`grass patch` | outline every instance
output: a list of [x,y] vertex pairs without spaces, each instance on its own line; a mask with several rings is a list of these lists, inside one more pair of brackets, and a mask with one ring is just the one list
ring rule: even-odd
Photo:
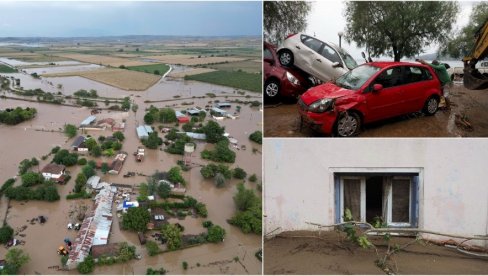
[[14,68],[1,64],[0,65],[0,73],[14,73],[18,71]]
[[262,68],[262,63],[253,61],[251,60],[246,60],[244,61],[232,62],[216,64],[214,65],[208,65],[208,67],[214,69],[224,71],[238,71],[239,69],[245,72],[252,73],[257,73],[261,72]]
[[239,71],[216,71],[194,75],[185,76],[185,80],[193,80],[205,82],[220,85],[251,91],[256,92],[262,92],[262,78],[261,74],[255,74]]
[[168,65],[164,64],[154,64],[150,65],[132,66],[125,67],[129,70],[137,71],[142,72],[159,75],[163,75],[168,71],[170,67]]

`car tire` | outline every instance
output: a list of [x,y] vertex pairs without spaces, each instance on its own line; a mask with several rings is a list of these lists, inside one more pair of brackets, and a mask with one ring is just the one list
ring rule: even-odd
[[437,111],[439,107],[439,98],[435,96],[432,96],[428,98],[424,105],[423,112],[425,115],[430,116],[434,115]]
[[359,115],[357,113],[353,112],[344,112],[343,115],[342,113],[336,123],[335,132],[336,136],[341,137],[351,137],[356,136],[359,134],[361,126],[361,119]]
[[273,79],[272,80],[268,80],[265,82],[264,91],[264,98],[266,102],[275,102],[280,96],[280,84],[277,80]]
[[282,66],[290,67],[293,65],[294,59],[293,54],[290,50],[286,50],[286,49],[279,52],[279,61]]

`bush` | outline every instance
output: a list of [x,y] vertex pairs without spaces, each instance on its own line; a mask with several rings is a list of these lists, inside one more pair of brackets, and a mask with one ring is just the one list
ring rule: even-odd
[[249,138],[250,140],[255,142],[259,144],[262,144],[262,132],[260,131],[256,131],[251,134],[250,134]]
[[214,243],[223,242],[226,233],[225,230],[223,228],[217,225],[213,225],[209,227],[208,226],[208,230],[207,241]]
[[233,177],[237,179],[245,179],[247,175],[247,173],[242,169],[238,167],[233,170]]
[[77,134],[77,127],[71,124],[66,124],[64,127],[64,132],[65,134],[68,138],[72,138],[76,136]]
[[69,151],[65,149],[62,149],[57,152],[54,157],[53,160],[54,163],[61,164],[69,167],[70,166],[76,165],[78,160],[78,155],[75,153],[69,153]]
[[215,150],[205,150],[201,152],[201,157],[204,159],[208,159],[217,162],[235,163],[236,153],[230,149],[229,148],[229,141],[226,139],[218,142],[217,143],[214,149]]
[[145,208],[141,208],[137,207],[138,208],[129,208],[126,214],[123,214],[122,221],[122,228],[128,230],[130,230],[138,232],[145,232],[147,229],[147,223],[149,223],[150,219],[150,213]]
[[195,207],[197,215],[202,216],[200,217],[206,218],[208,216],[208,212],[205,204],[200,202],[198,202]]
[[257,181],[257,177],[256,174],[254,174],[250,176],[248,180],[251,182],[256,182]]
[[161,232],[163,236],[167,241],[167,246],[169,250],[176,250],[180,248],[182,243],[181,236],[181,232],[180,228],[176,225],[172,224],[165,224]]
[[161,267],[160,269],[156,270],[151,268],[147,268],[146,273],[146,275],[165,275],[167,271],[163,268]]
[[183,185],[187,184],[186,183],[185,179],[182,176],[180,167],[172,167],[168,172],[168,180],[173,183],[180,183]]
[[244,233],[249,233],[262,234],[262,206],[261,201],[258,196],[256,196],[253,190],[246,189],[242,183],[238,185],[238,193],[234,196],[234,200],[237,210],[236,214],[229,220],[229,223],[239,227]]
[[13,186],[15,182],[15,179],[11,178],[4,182],[4,183],[0,189],[0,196],[9,188]]
[[183,269],[186,270],[188,269],[188,263],[185,261],[183,261],[182,264]]
[[212,121],[208,121],[206,125],[201,128],[201,129],[206,135],[206,139],[208,143],[216,143],[226,138],[223,135],[225,131],[225,127],[221,127],[217,122]]
[[80,158],[82,159],[78,159],[77,164],[82,166],[85,165],[86,165],[87,161],[85,158]]
[[157,243],[153,241],[147,241],[146,244],[146,248],[149,255],[150,256],[154,256],[160,253],[160,249]]
[[204,221],[202,224],[202,225],[204,228],[208,228],[214,225],[213,224],[211,221]]
[[78,272],[79,272],[82,274],[88,274],[94,271],[95,263],[92,256],[90,255],[86,257],[83,262],[79,263],[77,267]]
[[125,137],[123,133],[121,131],[117,131],[115,132],[111,135],[117,139],[122,142],[123,140],[124,142]]
[[20,107],[16,107],[18,108],[12,109],[8,108],[4,110],[0,111],[0,123],[4,123],[8,125],[15,125],[27,120],[31,119],[35,117],[38,111],[34,108],[30,108],[28,107],[24,109]]
[[8,224],[4,224],[4,226],[0,228],[0,243],[5,244],[13,238],[13,235],[14,231]]

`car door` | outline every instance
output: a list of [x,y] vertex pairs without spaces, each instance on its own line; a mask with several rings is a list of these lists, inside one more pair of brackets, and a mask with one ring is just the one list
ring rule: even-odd
[[[320,70],[319,74],[322,80],[327,81],[331,79],[335,79],[345,73],[347,70],[344,69],[344,65],[338,53],[331,47],[325,43],[320,52],[320,58],[316,60],[319,62]],[[333,64],[337,64],[339,65],[333,68]]]
[[300,54],[295,56],[295,63],[297,66],[311,75],[319,77],[318,73],[320,72],[320,63],[316,60],[320,58],[319,51],[321,50],[324,43],[319,40],[312,37],[306,35],[302,35],[301,39],[303,46],[298,49]]
[[432,77],[425,69],[419,66],[405,66],[404,75],[404,87],[403,91],[404,105],[404,113],[408,113],[418,111],[422,108],[426,100],[425,92],[429,87],[429,81]]
[[[375,121],[392,117],[402,114],[402,106],[403,98],[402,100],[403,83],[402,68],[398,65],[397,67],[388,68],[381,71],[370,84],[365,95],[368,113],[365,117],[365,121],[368,122]],[[372,87],[375,84],[380,84],[384,87],[379,91],[373,91]]]

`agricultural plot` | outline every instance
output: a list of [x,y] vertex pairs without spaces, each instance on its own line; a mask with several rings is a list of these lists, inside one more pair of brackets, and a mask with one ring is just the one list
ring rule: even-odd
[[58,54],[58,56],[62,57],[76,60],[89,63],[106,65],[116,67],[118,67],[122,65],[127,66],[132,66],[147,65],[151,63],[134,60],[121,58],[117,57],[99,55],[81,54]]
[[209,65],[209,67],[217,70],[228,71],[237,71],[239,70],[250,73],[257,73],[261,72],[262,68],[262,62],[258,63],[252,60],[244,60],[246,61],[233,62],[229,62],[218,64],[213,65]]
[[17,72],[17,70],[11,67],[1,64],[0,65],[0,73],[13,73]]
[[198,55],[161,55],[157,56],[148,56],[147,58],[153,59],[169,64],[180,64],[189,66],[196,65],[202,65],[214,63],[231,62],[243,61],[246,58],[234,57],[198,57]]
[[240,71],[215,71],[194,75],[186,76],[184,80],[192,80],[204,82],[237,88],[255,92],[262,92],[262,74],[254,74]]
[[142,91],[146,90],[157,82],[161,77],[156,75],[143,73],[141,72],[127,70],[111,68],[104,68],[104,69],[88,71],[78,72],[59,73],[55,74],[47,74],[42,76],[47,77],[79,76],[95,81],[119,88],[125,90]]
[[150,65],[134,66],[126,67],[126,69],[136,71],[153,74],[158,75],[164,75],[169,69],[171,67],[165,64],[152,64]]
[[27,52],[7,52],[5,53],[0,53],[0,56],[15,59],[20,61],[29,62],[53,62],[66,60],[66,59],[51,55]]
[[204,73],[216,71],[215,69],[207,68],[196,68],[194,69],[187,70],[180,72],[172,72],[167,76],[174,78],[184,78],[185,76],[196,75]]

